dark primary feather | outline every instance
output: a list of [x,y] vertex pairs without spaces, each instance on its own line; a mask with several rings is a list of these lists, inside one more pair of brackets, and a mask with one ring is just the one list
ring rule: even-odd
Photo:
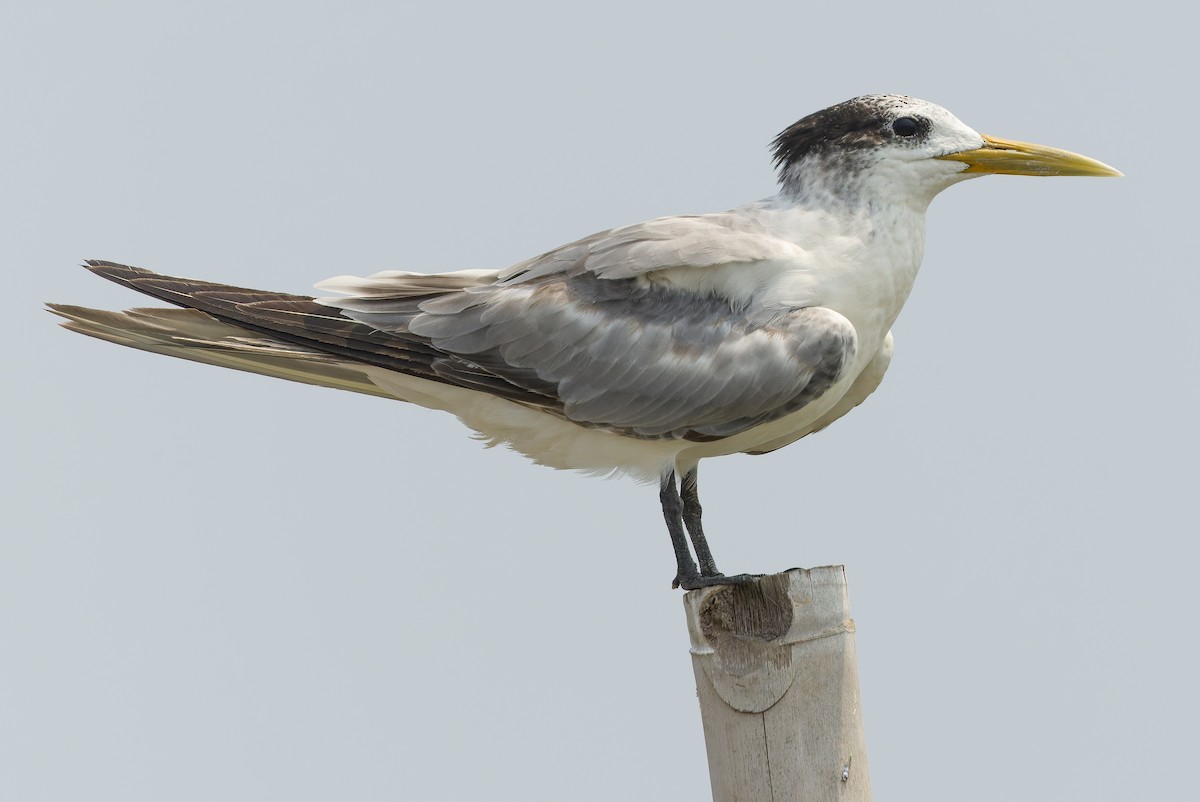
[[287,341],[318,348],[322,351],[380,367],[436,379],[428,363],[438,355],[427,344],[394,337],[380,337],[378,332],[341,315],[337,311],[316,303],[311,297],[256,290],[198,280],[161,275],[147,270],[99,260],[88,260],[85,266],[98,275],[163,301],[205,312],[220,320]]

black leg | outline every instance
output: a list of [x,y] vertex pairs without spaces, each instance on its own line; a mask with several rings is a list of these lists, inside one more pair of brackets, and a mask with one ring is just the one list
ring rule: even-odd
[[[660,486],[660,498],[665,519],[677,560],[677,574],[672,584],[673,588],[680,587],[689,590],[716,585],[741,584],[753,581],[756,577],[744,574],[727,577],[717,572],[712,556],[699,525],[701,512],[696,493],[695,470],[688,473],[691,478],[690,485],[686,477],[684,483],[685,497],[681,497],[676,485],[674,471],[664,472]],[[693,559],[688,546],[685,530],[685,519],[703,566],[706,572],[702,573]]]
[[681,497],[683,508],[682,517],[694,548],[699,567],[700,575],[708,577],[721,576],[706,540],[701,523],[702,509],[698,496],[697,468],[693,468],[684,474],[681,481]]
[[675,483],[675,475],[673,471],[668,471],[663,474],[660,485],[660,498],[666,523],[677,560],[677,574],[672,584],[673,588],[681,587],[688,588],[699,576],[699,570],[689,551],[683,523],[683,505]]

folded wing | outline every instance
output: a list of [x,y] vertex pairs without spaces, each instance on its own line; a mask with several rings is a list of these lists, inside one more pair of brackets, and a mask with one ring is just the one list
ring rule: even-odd
[[[157,315],[141,309],[124,316],[65,307],[77,330],[127,345],[174,355],[205,344],[187,334],[208,320],[221,324],[222,357],[198,359],[241,369],[251,350],[260,367],[284,360],[285,368],[255,371],[371,393],[352,366],[368,365],[476,391],[540,409],[573,422],[637,438],[707,440],[727,437],[797,411],[823,395],[844,376],[858,348],[854,328],[841,314],[817,306],[746,315],[744,305],[714,292],[643,280],[646,274],[668,269],[695,271],[785,257],[789,247],[745,222],[737,225],[708,216],[660,220],[595,235],[501,273],[474,270],[428,276],[394,271],[364,278],[338,277],[317,286],[347,294],[337,299],[319,299],[166,276],[109,262],[87,263],[99,275],[195,312]],[[284,376],[301,359],[320,366],[331,378]],[[163,332],[176,323],[182,332]]]

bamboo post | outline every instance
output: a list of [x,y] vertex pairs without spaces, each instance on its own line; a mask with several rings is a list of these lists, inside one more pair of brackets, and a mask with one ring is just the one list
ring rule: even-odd
[[684,594],[693,661],[707,749],[714,802],[754,802],[776,800],[803,802],[870,802],[871,796],[858,681],[854,622],[850,617],[847,585],[843,566],[828,566],[765,576],[750,584],[717,586]]

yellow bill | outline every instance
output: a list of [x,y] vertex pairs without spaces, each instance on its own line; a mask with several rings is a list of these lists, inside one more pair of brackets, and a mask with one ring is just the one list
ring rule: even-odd
[[1121,172],[1099,161],[1068,151],[1030,143],[1001,139],[984,135],[984,145],[980,148],[943,155],[936,158],[967,163],[966,173],[982,173],[1045,176],[1123,176]]

